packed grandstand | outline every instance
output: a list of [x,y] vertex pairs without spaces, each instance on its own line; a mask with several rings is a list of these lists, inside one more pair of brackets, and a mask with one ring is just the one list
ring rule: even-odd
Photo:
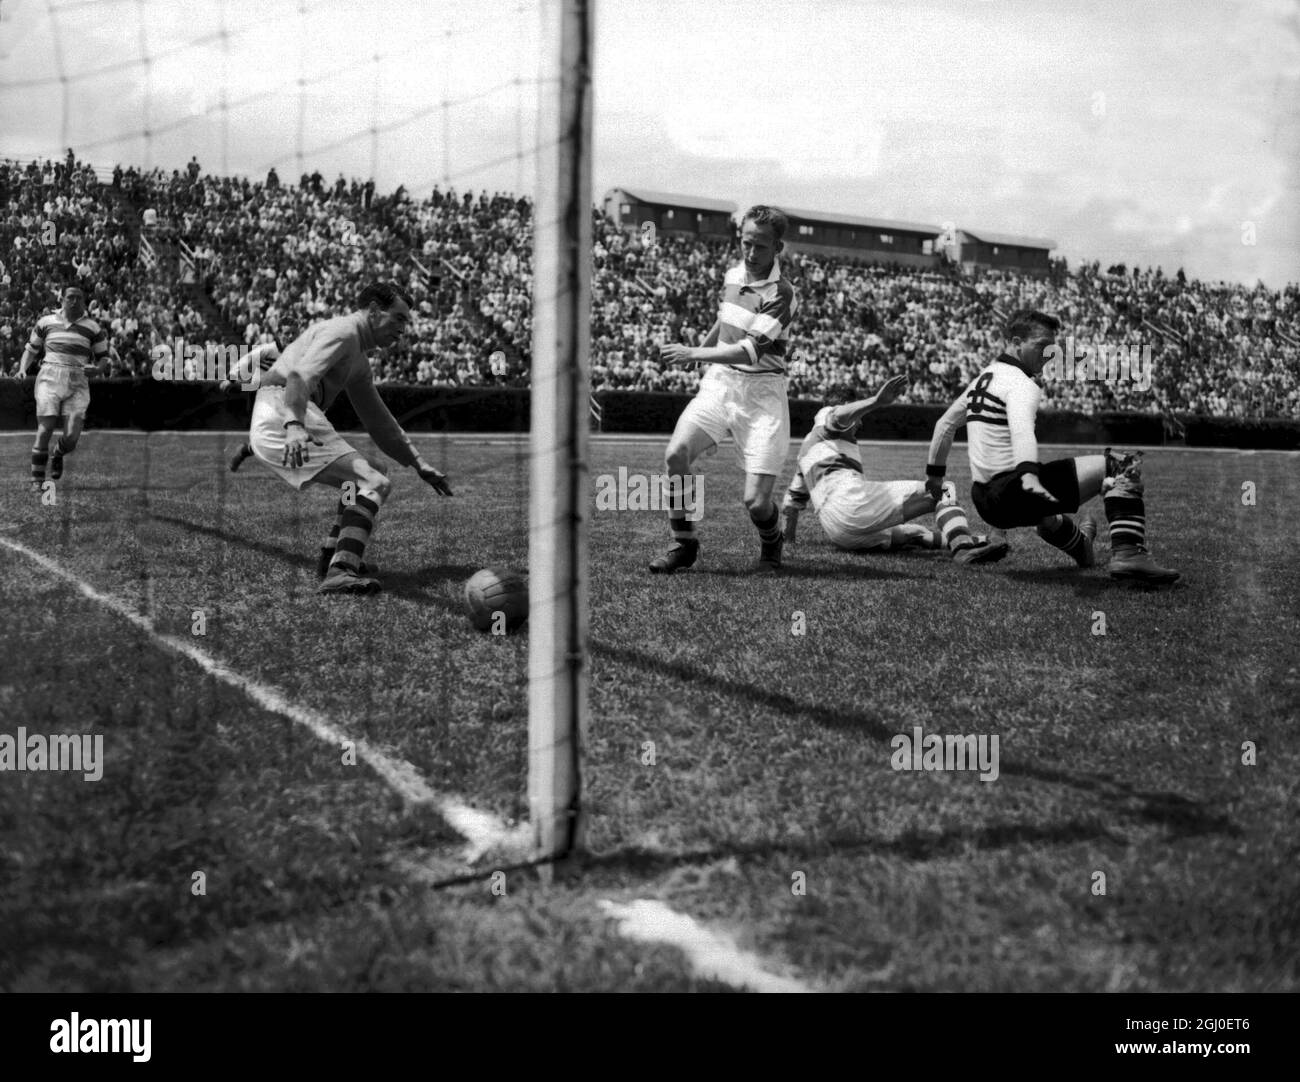
[[[180,338],[191,344],[287,342],[310,321],[348,309],[359,281],[383,276],[407,285],[418,302],[412,334],[372,362],[379,382],[527,385],[530,341],[531,203],[523,197],[437,190],[417,201],[400,188],[382,195],[369,184],[304,174],[296,184],[213,176],[193,162],[188,170],[95,169],[70,157],[58,162],[0,163],[0,371],[14,373],[28,333],[71,277],[86,288],[91,314],[109,330],[112,350],[103,375],[148,377],[153,346]],[[793,397],[819,397],[833,385],[873,388],[900,371],[911,379],[910,401],[947,403],[986,362],[997,341],[997,312],[1025,306],[1056,312],[1076,340],[1150,347],[1151,388],[1132,380],[1057,381],[1049,395],[1056,408],[1162,410],[1236,417],[1292,417],[1300,413],[1300,288],[1201,282],[1157,270],[1054,262],[1047,278],[992,271],[973,277],[957,268],[917,269],[788,252],[781,265],[800,291],[789,385]],[[650,244],[595,212],[591,371],[593,389],[693,392],[700,373],[660,365],[658,343],[700,340],[714,320],[718,281],[734,254],[724,242],[660,235]]]

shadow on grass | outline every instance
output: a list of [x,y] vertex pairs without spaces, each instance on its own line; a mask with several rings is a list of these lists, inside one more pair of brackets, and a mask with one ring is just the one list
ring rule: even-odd
[[462,615],[463,608],[459,601],[446,595],[449,582],[455,585],[457,598],[465,580],[474,574],[479,568],[471,565],[459,564],[432,564],[415,570],[387,573],[381,567],[380,576],[385,593],[408,599],[432,603],[452,615]]
[[1051,826],[998,822],[981,827],[962,827],[943,832],[906,831],[895,839],[865,838],[854,836],[830,837],[818,842],[767,840],[740,844],[724,842],[712,847],[673,853],[633,846],[578,858],[583,870],[610,870],[651,876],[677,867],[708,863],[728,858],[766,857],[782,854],[802,860],[858,852],[918,861],[960,857],[972,847],[979,850],[999,849],[1022,844],[1071,844],[1084,841],[1102,841],[1123,846],[1126,840],[1094,822],[1072,820]]
[[[750,565],[717,567],[703,566],[679,573],[684,576],[697,575],[712,577],[745,579],[752,578],[758,581],[810,578],[866,581],[893,580],[913,582],[929,581],[929,576],[907,574],[866,565],[858,566],[835,564],[794,564],[786,563],[778,573],[758,574]],[[661,576],[667,578],[677,576]]]
[[[792,696],[723,677],[683,661],[653,657],[630,648],[607,645],[593,640],[590,648],[594,657],[681,680],[688,685],[708,687],[752,706],[756,705],[792,717],[805,717],[830,730],[856,730],[869,739],[886,744],[898,733],[896,728],[855,707],[842,708],[799,700]],[[1226,815],[1212,810],[1204,804],[1170,792],[1145,791],[1126,783],[1099,775],[1065,771],[1001,757],[999,766],[1001,775],[1021,777],[1093,793],[1114,803],[1137,802],[1136,809],[1116,809],[1163,827],[1175,838],[1212,833],[1237,834],[1237,828]]]
[[190,532],[204,535],[269,557],[297,569],[315,569],[315,556],[289,552],[281,548],[219,528],[170,515],[158,514],[149,514],[148,519],[177,526]]
[[[440,563],[398,572],[385,572],[381,566],[379,574],[385,593],[435,604],[451,614],[459,615],[462,611],[459,603],[446,595],[446,587],[449,582],[459,584],[480,569],[472,565]],[[276,546],[223,529],[170,515],[152,514],[149,519],[174,525],[193,533],[198,533],[276,560],[291,567],[315,572],[317,558],[314,549],[311,555],[290,552]]]
[[[1156,587],[1144,584],[1110,579],[1104,568],[1086,569],[1064,567],[1060,568],[1008,571],[1006,577],[1013,580],[1040,585],[1072,587],[1076,596],[1090,598],[1111,594],[1117,590],[1132,589],[1143,591],[1158,589],[1167,591],[1171,586]],[[1183,584],[1175,583],[1172,588],[1177,588]]]

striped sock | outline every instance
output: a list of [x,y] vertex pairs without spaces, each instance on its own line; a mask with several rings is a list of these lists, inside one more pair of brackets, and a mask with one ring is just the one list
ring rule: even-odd
[[378,493],[368,490],[359,491],[352,506],[344,506],[338,522],[335,551],[330,563],[331,569],[342,569],[358,574],[366,546],[374,527],[377,514],[382,501]]
[[759,531],[761,541],[765,544],[775,544],[782,536],[779,521],[779,513],[775,503],[769,502],[765,510],[750,511],[751,520]]
[[671,474],[664,479],[664,498],[668,511],[670,530],[674,541],[683,544],[696,542],[695,522],[687,517],[687,505],[695,506],[692,497],[694,490],[693,475],[683,475]]
[[65,434],[61,434],[55,441],[55,445],[52,454],[62,456],[70,454],[75,450],[75,446],[68,446],[64,444]]
[[1061,550],[1081,564],[1086,560],[1087,540],[1079,529],[1077,523],[1068,515],[1057,515],[1041,523],[1037,531],[1040,537],[1051,545]]
[[47,449],[42,448],[38,445],[33,447],[31,454],[31,480],[35,483],[43,483],[46,477],[46,471],[49,457]]
[[936,520],[943,542],[954,552],[972,546],[975,542],[970,530],[967,517],[962,507],[954,502],[941,505],[936,512]]
[[1106,448],[1107,476],[1102,485],[1103,504],[1109,527],[1112,552],[1128,549],[1146,552],[1145,529],[1144,485],[1141,474],[1142,452],[1119,452]]
[[336,548],[343,518],[348,508],[340,499],[337,506],[335,519],[322,546],[323,550],[333,553]]
[[1112,551],[1127,547],[1132,547],[1145,552],[1145,517],[1144,500],[1139,496],[1116,492],[1104,494],[1103,502],[1109,528]]

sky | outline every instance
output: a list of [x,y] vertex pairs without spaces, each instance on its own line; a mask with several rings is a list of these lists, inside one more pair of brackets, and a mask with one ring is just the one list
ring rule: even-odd
[[[1053,238],[1058,257],[1186,270],[1192,277],[1281,286],[1300,277],[1300,0],[1103,0],[1078,5],[1029,0],[766,0],[595,0],[593,197],[620,185],[826,211]],[[195,154],[205,169],[262,177],[272,164],[286,181],[316,169],[331,180],[341,172],[423,195],[435,184],[533,194],[539,94],[557,51],[543,32],[543,0],[0,0],[0,157],[50,156],[71,144],[84,161],[181,168]]]

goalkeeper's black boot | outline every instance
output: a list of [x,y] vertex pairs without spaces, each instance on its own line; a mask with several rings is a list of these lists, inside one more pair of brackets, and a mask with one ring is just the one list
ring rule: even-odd
[[648,566],[651,573],[658,574],[671,574],[678,570],[690,568],[695,564],[699,553],[699,542],[695,540],[679,541],[666,553],[652,560]]
[[[322,546],[318,557],[317,572],[318,579],[325,579],[330,572],[330,565],[336,550],[332,548],[327,548]],[[378,574],[378,569],[376,565],[370,564],[363,560],[359,566],[358,573],[363,576],[373,576]]]

